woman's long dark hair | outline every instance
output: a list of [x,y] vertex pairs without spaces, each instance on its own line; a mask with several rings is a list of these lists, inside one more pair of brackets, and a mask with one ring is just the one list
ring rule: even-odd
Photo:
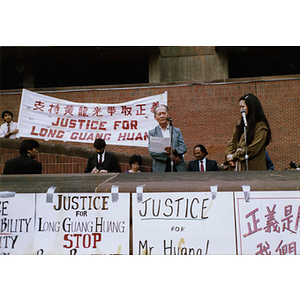
[[[270,143],[271,139],[271,130],[269,124],[265,115],[261,104],[259,100],[255,95],[251,94],[246,94],[239,99],[239,101],[244,100],[246,105],[248,109],[247,120],[247,143],[249,146],[252,142],[254,137],[256,123],[260,122],[264,122],[266,125],[268,129],[268,133],[265,145],[266,146]],[[235,139],[238,141],[241,136],[244,132],[244,124],[243,117],[241,117],[241,121],[237,124],[236,128]]]

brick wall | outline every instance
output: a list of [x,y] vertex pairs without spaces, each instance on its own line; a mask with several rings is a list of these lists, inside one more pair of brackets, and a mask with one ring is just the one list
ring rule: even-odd
[[[238,100],[241,96],[247,93],[255,93],[261,102],[271,127],[273,140],[267,149],[275,165],[275,170],[282,170],[288,166],[291,160],[300,165],[300,145],[299,141],[300,131],[299,127],[300,105],[300,75],[295,75],[292,79],[288,76],[284,77],[252,78],[251,80],[234,82],[230,81],[219,83],[182,83],[153,86],[149,84],[133,86],[114,86],[89,88],[89,90],[63,90],[53,89],[50,93],[40,90],[33,90],[53,97],[76,102],[101,103],[120,103],[162,93],[168,91],[168,103],[174,126],[180,128],[188,149],[184,159],[193,160],[193,146],[198,143],[205,145],[209,153],[208,158],[217,160],[218,164],[223,163],[225,147],[230,139],[234,127],[240,116]],[[44,173],[76,173],[84,171],[86,159],[72,158],[61,156],[43,156],[39,153],[39,160],[45,164]],[[8,92],[2,91],[0,95],[0,111],[7,109],[14,113],[14,120],[17,121],[19,106],[21,98],[21,90]],[[149,155],[148,148],[107,145],[107,150],[132,154]],[[7,159],[9,155],[14,156],[15,153],[0,153]],[[92,144],[80,144],[81,147],[93,148]],[[122,171],[129,167],[124,164]],[[67,143],[71,145],[79,145],[76,143]],[[3,166],[3,156],[0,167]]]
[[[43,174],[57,174],[80,173],[84,173],[86,166],[87,162],[87,158],[74,157],[62,155],[56,155],[44,153],[38,153],[36,160],[42,163],[43,169]],[[16,157],[20,155],[18,150],[10,149],[0,148],[0,174],[2,174],[4,169],[5,161]],[[130,165],[125,163],[120,163],[119,161],[119,165],[122,173],[130,169]],[[146,172],[150,172],[150,167],[142,166],[140,171]]]

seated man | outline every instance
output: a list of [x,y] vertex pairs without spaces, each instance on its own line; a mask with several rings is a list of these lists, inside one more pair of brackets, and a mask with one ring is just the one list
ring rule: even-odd
[[98,173],[117,172],[121,172],[120,169],[117,159],[113,153],[111,152],[107,152],[104,150],[106,146],[106,142],[102,139],[96,139],[94,142],[94,146],[96,150],[96,154],[93,155],[89,157],[86,168],[85,173]]
[[42,174],[42,165],[40,162],[33,160],[35,159],[38,152],[37,148],[40,146],[38,142],[34,140],[23,140],[20,147],[20,156],[16,158],[7,161],[6,160],[4,169],[3,174]]
[[197,160],[191,161],[190,160],[187,171],[219,171],[219,169],[216,161],[214,160],[210,160],[205,157],[208,153],[206,149],[203,145],[199,144],[194,147],[194,155],[196,159]]

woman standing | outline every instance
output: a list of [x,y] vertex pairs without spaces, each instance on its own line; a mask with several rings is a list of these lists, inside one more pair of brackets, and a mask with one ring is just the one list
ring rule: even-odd
[[[245,110],[247,123],[247,129],[246,133],[247,141],[248,170],[266,170],[265,148],[271,140],[271,130],[261,104],[257,97],[252,94],[247,94],[239,99],[239,106],[241,110]],[[245,149],[244,124],[243,116],[241,118],[233,132],[232,138],[226,148],[225,159],[226,161],[224,165],[228,165],[228,170],[242,171],[246,170]]]

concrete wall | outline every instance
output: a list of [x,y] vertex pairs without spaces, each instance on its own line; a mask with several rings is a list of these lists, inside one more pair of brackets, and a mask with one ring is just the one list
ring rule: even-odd
[[215,46],[207,47],[187,47],[176,46],[172,47],[159,47],[159,53],[149,55],[149,83],[162,82],[185,81],[194,80],[204,80],[208,81],[228,78],[228,61],[227,54],[215,52]]
[[104,192],[110,193],[112,185],[119,186],[119,193],[135,193],[137,185],[143,185],[143,192],[210,192],[210,186],[218,185],[218,192],[231,191],[242,191],[242,185],[249,185],[252,191],[298,191],[300,188],[300,171],[276,171],[226,172],[193,172],[167,173],[169,174],[145,172],[136,174],[124,173],[73,174],[13,175],[0,175],[0,191],[13,191],[17,193],[46,193],[50,186],[56,187],[55,193],[90,192]]
[[[288,166],[291,160],[300,165],[300,150],[299,141],[300,131],[299,126],[300,104],[300,75],[280,77],[254,78],[242,81],[225,80],[221,82],[179,82],[172,84],[147,84],[131,86],[127,85],[113,86],[101,86],[85,88],[41,90],[31,90],[62,99],[77,102],[104,103],[120,103],[162,93],[168,91],[168,100],[171,116],[174,122],[174,126],[180,128],[188,149],[185,158],[186,162],[193,159],[193,146],[199,142],[205,145],[209,153],[208,158],[217,160],[218,164],[223,163],[225,147],[230,139],[234,126],[240,118],[240,112],[238,106],[238,98],[247,93],[253,93],[257,95],[261,102],[271,127],[273,139],[267,149],[275,165],[275,170],[282,170]],[[14,120],[17,121],[22,90],[14,90],[12,91],[1,91],[0,96],[0,111],[7,109],[14,113]],[[140,154],[149,157],[148,149],[141,147],[131,147],[108,145],[107,150],[117,153]],[[93,151],[93,144],[66,143],[57,142],[56,145],[79,146]],[[64,172],[76,173],[82,171],[82,167],[76,167]],[[54,166],[50,173],[61,173]],[[4,161],[2,152],[1,167]],[[11,156],[18,155],[16,150]]]

